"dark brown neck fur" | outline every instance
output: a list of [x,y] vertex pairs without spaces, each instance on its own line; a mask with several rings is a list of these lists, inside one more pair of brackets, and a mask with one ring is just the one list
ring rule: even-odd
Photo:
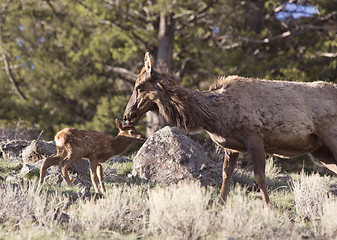
[[183,87],[171,81],[163,80],[158,82],[158,86],[163,89],[160,93],[160,95],[156,101],[160,113],[168,123],[176,126],[179,128],[183,129],[187,132],[195,130],[202,128],[206,130],[209,130],[213,128],[214,118],[215,117],[211,110],[212,100],[214,95],[215,94],[207,91],[203,92],[190,90]]

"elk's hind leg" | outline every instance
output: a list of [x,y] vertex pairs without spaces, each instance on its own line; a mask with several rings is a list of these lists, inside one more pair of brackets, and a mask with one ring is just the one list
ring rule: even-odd
[[257,136],[252,136],[244,140],[244,144],[249,154],[253,164],[255,179],[257,183],[260,188],[262,199],[264,203],[265,207],[268,207],[270,202],[268,194],[266,185],[265,170],[266,161],[265,156],[264,144],[261,138]]
[[97,172],[98,162],[94,161],[93,162],[90,158],[90,171],[92,183],[94,187],[96,193],[99,193],[98,185],[98,181]]
[[99,180],[100,186],[101,189],[104,194],[106,191],[103,180],[103,169],[101,163],[98,163],[97,170],[97,175]]
[[223,173],[222,171],[223,180],[221,188],[220,196],[222,201],[225,202],[227,202],[226,201],[230,186],[230,182],[232,177],[233,172],[239,156],[239,153],[237,152],[233,152],[230,150],[225,149],[225,155],[223,165]]
[[43,162],[40,169],[40,174],[39,185],[42,185],[44,180],[45,175],[48,168],[54,165],[56,165],[61,161],[62,157],[59,155],[52,155],[54,156],[47,157]]
[[330,170],[337,174],[337,129],[336,131],[332,131],[327,134],[320,136],[320,138],[324,145],[320,147],[311,154],[316,158],[321,161],[322,164]]
[[71,181],[70,180],[68,173],[68,170],[71,165],[79,159],[73,156],[69,156],[64,159],[64,160],[59,163],[59,166],[61,170],[61,173],[63,177],[68,185],[68,186],[72,186],[73,185]]

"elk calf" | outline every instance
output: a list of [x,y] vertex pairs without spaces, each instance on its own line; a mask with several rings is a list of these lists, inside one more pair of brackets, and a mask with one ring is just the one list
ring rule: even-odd
[[124,126],[121,122],[116,119],[116,125],[120,132],[116,137],[111,139],[106,135],[102,133],[93,131],[81,130],[73,128],[66,128],[58,132],[54,138],[57,150],[57,154],[46,158],[43,162],[40,171],[40,177],[39,184],[42,185],[47,169],[54,165],[59,165],[63,177],[68,185],[72,185],[67,171],[70,166],[81,158],[87,158],[90,162],[90,167],[91,179],[96,192],[99,192],[98,185],[98,181],[99,179],[101,190],[106,193],[106,190],[103,181],[103,171],[101,163],[106,161],[113,156],[124,153],[129,147],[133,143],[140,140],[145,140],[146,138],[143,134],[139,133],[133,126]]

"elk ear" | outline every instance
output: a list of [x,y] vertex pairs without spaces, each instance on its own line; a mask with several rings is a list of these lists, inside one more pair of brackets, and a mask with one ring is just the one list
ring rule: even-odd
[[149,52],[147,52],[145,53],[144,62],[144,66],[147,73],[151,74],[152,68],[150,56]]
[[121,131],[123,130],[123,126],[121,122],[117,119],[115,120],[117,128]]

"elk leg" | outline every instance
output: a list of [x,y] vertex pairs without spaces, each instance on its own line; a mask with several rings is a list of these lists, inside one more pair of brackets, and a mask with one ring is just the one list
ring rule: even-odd
[[73,158],[72,157],[67,159],[66,159],[60,162],[59,164],[60,170],[61,168],[61,173],[63,177],[68,185],[68,186],[72,186],[73,185],[71,181],[70,180],[68,173],[68,169],[73,162],[75,162]]
[[332,131],[331,132],[325,135],[321,136],[319,136],[322,141],[324,145],[322,146],[312,153],[313,156],[321,161],[322,164],[330,170],[337,174],[337,143],[336,141],[337,137],[337,133],[335,134],[333,133],[337,131],[330,130]]
[[96,193],[99,193],[98,184],[97,170],[98,162],[94,161],[90,161],[90,169],[91,179]]
[[103,180],[103,169],[101,164],[99,163],[97,167],[97,175],[99,180],[100,186],[101,189],[104,194],[106,191]]
[[61,158],[61,156],[57,155],[54,156],[46,157],[42,164],[40,170],[40,174],[39,185],[42,185],[44,180],[45,175],[48,168],[54,165],[56,165],[60,162]]
[[250,137],[244,141],[244,144],[251,158],[253,165],[255,179],[257,183],[260,188],[263,202],[264,202],[265,207],[268,207],[270,201],[269,198],[266,185],[265,171],[265,167],[266,163],[265,156],[264,145],[262,139],[259,137]]
[[229,191],[231,178],[239,156],[239,154],[238,152],[234,152],[226,149],[225,154],[223,165],[223,169],[222,173],[223,179],[221,188],[220,197],[223,202],[226,202],[227,196]]

